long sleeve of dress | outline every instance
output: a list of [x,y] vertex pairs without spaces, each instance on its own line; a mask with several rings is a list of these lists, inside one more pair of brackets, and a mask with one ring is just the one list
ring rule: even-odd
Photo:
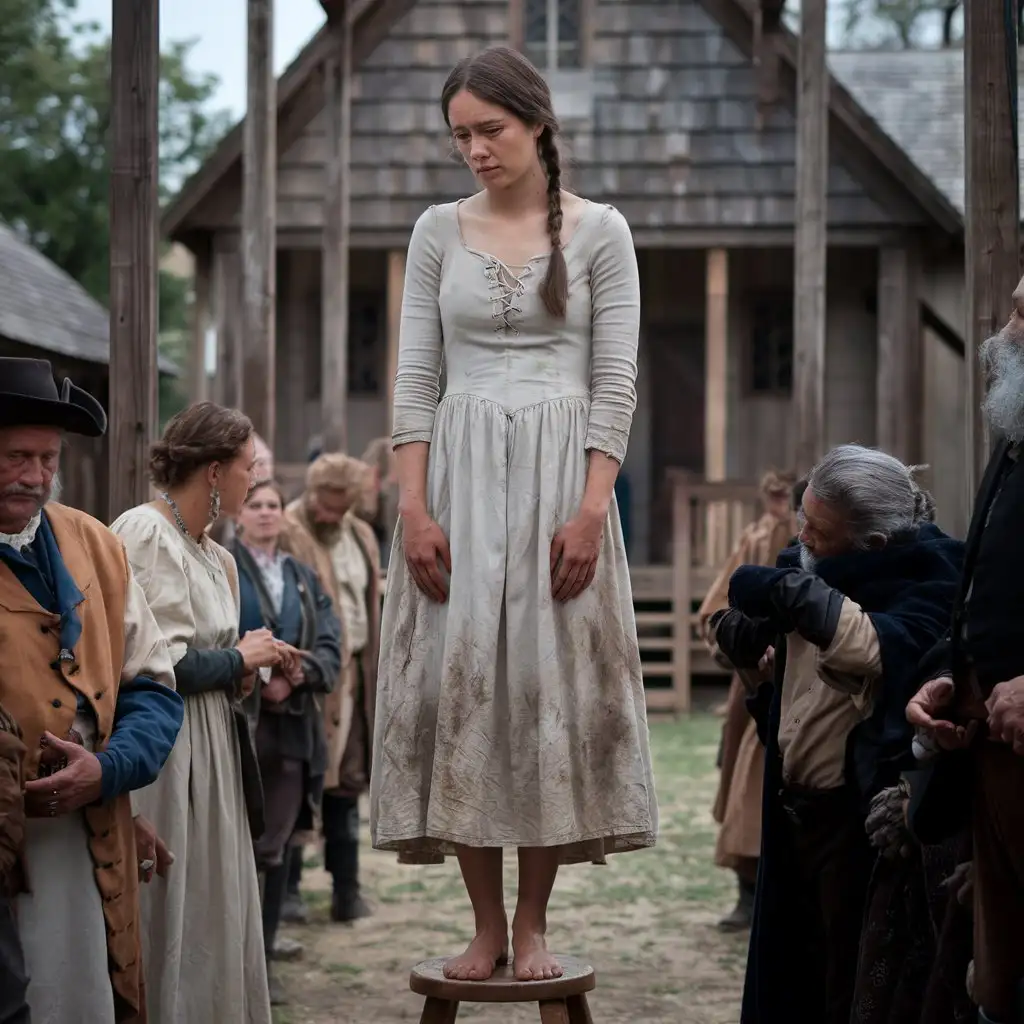
[[154,781],[173,748],[184,717],[184,706],[181,696],[173,689],[174,677],[168,649],[141,587],[130,568],[127,568],[128,586],[125,608],[125,652],[111,735],[105,749],[96,755],[102,768],[102,798],[106,800],[143,787]]
[[398,361],[394,386],[394,417],[392,438],[394,446],[419,441],[431,442],[435,415],[439,399],[442,350],[442,332],[439,305],[440,280],[443,254],[439,236],[436,212],[432,206],[420,216],[413,230],[409,245],[401,316]]
[[601,451],[621,463],[625,456],[632,419],[636,404],[637,355],[640,320],[640,290],[637,260],[628,224],[618,211],[609,208],[604,215],[591,260],[592,333],[591,404],[586,443],[586,449]]

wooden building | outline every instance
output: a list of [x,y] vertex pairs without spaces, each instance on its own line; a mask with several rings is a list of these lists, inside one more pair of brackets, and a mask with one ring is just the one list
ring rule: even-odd
[[[0,222],[0,355],[46,359],[51,362],[58,385],[65,376],[92,394],[108,409],[109,320],[107,311],[73,279],[23,240],[11,229]],[[69,436],[62,459],[61,472],[62,500],[107,522],[107,440]],[[161,360],[161,372],[175,373],[174,365]]]
[[[633,230],[642,276],[643,305],[638,408],[623,474],[628,488],[631,562],[638,567],[669,563],[674,556],[673,491],[684,479],[752,481],[766,468],[794,463],[793,345],[796,38],[780,27],[766,47],[762,19],[753,0],[349,0],[353,10],[349,165],[347,439],[353,452],[388,429],[406,244],[416,218],[428,205],[457,199],[475,188],[469,172],[453,154],[437,99],[449,68],[461,57],[498,42],[521,47],[548,76],[563,129],[572,189],[622,210]],[[824,438],[821,449],[847,440],[881,445],[908,461],[929,463],[942,524],[957,534],[965,529],[963,169],[962,54],[830,54]],[[337,141],[326,111],[325,63],[338,47],[326,25],[279,80],[277,96],[276,457],[280,463],[301,462],[336,397],[323,392],[325,202]],[[237,128],[164,212],[164,233],[198,255],[199,338],[216,333],[221,369],[214,393],[229,394],[241,318],[242,140]],[[921,83],[922,66],[898,75],[903,60],[940,65],[944,91],[933,97]],[[939,103],[948,104],[945,125],[937,125]],[[649,594],[663,593],[663,576]]]

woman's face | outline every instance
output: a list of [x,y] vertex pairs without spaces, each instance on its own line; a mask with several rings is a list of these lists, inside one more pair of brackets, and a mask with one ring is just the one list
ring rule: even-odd
[[263,486],[253,490],[238,516],[238,524],[242,531],[245,540],[258,544],[267,544],[276,542],[281,532],[283,521],[283,509],[278,493],[273,487]]
[[537,141],[543,126],[530,127],[504,108],[480,99],[465,89],[453,96],[448,108],[448,117],[453,137],[460,153],[482,187],[492,190],[505,189],[539,169]]
[[235,458],[228,462],[212,464],[209,469],[211,485],[217,488],[220,494],[222,515],[233,518],[238,516],[242,509],[252,483],[253,470],[256,459],[253,439],[250,437]]

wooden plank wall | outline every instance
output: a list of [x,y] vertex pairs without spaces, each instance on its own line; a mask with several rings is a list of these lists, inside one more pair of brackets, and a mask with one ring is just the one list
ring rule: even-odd
[[[759,129],[754,67],[696,1],[593,0],[592,67],[580,72],[560,72],[551,79],[573,166],[572,185],[588,197],[617,204],[636,230],[769,226],[780,227],[793,224],[795,173],[795,118],[782,104],[768,110]],[[511,28],[507,0],[420,0],[354,76],[351,190],[354,232],[358,235],[406,234],[426,205],[453,200],[473,190],[472,177],[453,156],[438,101],[446,74],[459,58],[509,39]],[[279,177],[279,226],[284,230],[318,229],[322,226],[327,140],[322,112],[283,157]],[[915,216],[904,209],[885,209],[833,160],[829,174],[829,224],[889,226]],[[195,213],[197,226],[226,227],[238,224],[237,182],[226,180]]]

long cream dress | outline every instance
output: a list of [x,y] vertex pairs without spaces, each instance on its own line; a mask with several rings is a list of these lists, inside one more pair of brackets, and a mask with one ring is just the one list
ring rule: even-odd
[[[451,542],[452,574],[448,603],[434,603],[419,592],[402,557],[392,559],[384,608],[371,785],[371,827],[374,844],[415,864],[440,860],[458,844],[473,846],[562,846],[562,861],[602,861],[606,853],[648,847],[656,842],[657,812],[630,582],[618,512],[614,505],[606,520],[595,580],[579,597],[563,605],[551,598],[550,543],[557,530],[576,515],[584,492],[589,448],[623,460],[634,407],[639,314],[638,270],[629,228],[611,207],[587,204],[564,251],[571,285],[565,321],[552,320],[538,295],[548,256],[513,269],[463,243],[456,204],[429,208],[414,228],[409,250],[394,401],[394,444],[430,441],[427,508]],[[447,378],[447,391],[438,405],[442,350]],[[402,552],[402,528],[399,523],[392,550]]]
[[[149,1024],[270,1024],[271,1018],[263,944],[258,882],[240,772],[238,742],[227,693],[213,692],[184,697],[186,715],[175,746],[156,783],[133,794],[133,810],[149,819],[176,858],[165,879],[155,878],[142,889],[143,953]],[[124,513],[111,527],[124,542],[133,569],[167,641],[175,665],[189,648],[215,649],[233,647],[238,641],[239,599],[237,570],[232,555],[207,537],[200,548],[152,506],[144,505]]]

